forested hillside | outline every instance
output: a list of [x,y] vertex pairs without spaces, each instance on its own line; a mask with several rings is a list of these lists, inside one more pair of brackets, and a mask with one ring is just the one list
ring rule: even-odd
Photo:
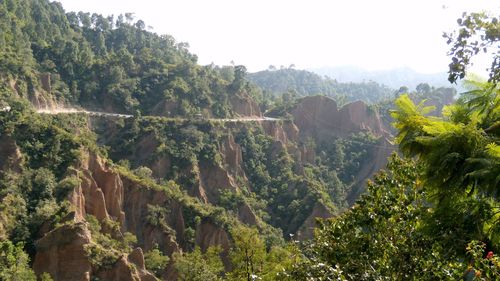
[[[60,4],[43,0],[21,1],[1,1],[0,88],[1,95],[0,130],[0,231],[1,243],[0,276],[7,281],[22,275],[22,280],[44,279],[69,280],[177,279],[185,280],[246,279],[251,264],[259,264],[258,275],[272,280],[293,262],[290,238],[305,241],[312,238],[316,217],[330,217],[347,208],[364,188],[366,179],[385,164],[387,155],[393,150],[389,137],[377,114],[362,103],[347,104],[341,107],[332,99],[315,95],[303,100],[292,100],[285,114],[294,118],[263,119],[261,109],[277,106],[276,102],[261,95],[261,89],[247,81],[245,66],[201,66],[183,43],[178,43],[169,35],[158,35],[145,30],[142,20],[135,21],[130,14],[115,18],[83,13],[65,13]],[[130,118],[117,115],[87,115],[83,113],[63,113],[54,115],[37,113],[65,107],[134,115]],[[342,126],[324,126],[337,118],[344,120]],[[305,113],[316,112],[313,117]]]
[[170,36],[154,34],[145,30],[145,23],[141,20],[134,20],[131,14],[121,15],[115,18],[81,12],[65,14],[63,8],[57,2],[39,1],[15,1],[5,0],[0,6],[2,34],[0,40],[2,75],[1,79],[21,93],[29,93],[27,97],[38,107],[51,107],[63,104],[79,105],[96,110],[175,116],[180,115],[192,115],[202,112],[207,115],[221,117],[234,115],[231,106],[232,99],[244,99],[250,96],[258,98],[260,92],[246,83],[243,79],[245,67],[231,67],[201,66],[196,63],[197,57],[188,51],[186,43],[180,43]]
[[248,79],[263,89],[265,95],[272,96],[280,96],[284,94],[291,96],[299,97],[322,94],[334,98],[342,104],[359,100],[369,103],[374,103],[392,97],[394,91],[387,87],[372,81],[353,83],[342,83],[327,77],[322,77],[312,72],[290,68],[284,68],[282,69],[271,69],[249,74]]
[[[375,83],[344,84],[303,71],[287,69],[248,74],[244,66],[201,66],[186,45],[167,35],[158,35],[145,29],[145,23],[129,14],[106,17],[96,14],[65,12],[60,3],[43,0],[0,0],[0,280],[389,280],[456,280],[464,276],[481,280],[498,280],[498,219],[500,94],[495,74],[485,83],[471,82],[472,91],[461,96],[454,105],[455,91],[422,83],[414,92],[392,91]],[[474,14],[464,16],[465,27],[474,30],[498,29],[498,20]],[[88,114],[84,111],[60,113],[49,110],[65,107],[128,115]],[[474,41],[449,35],[457,51]],[[455,63],[456,81],[467,60]],[[397,148],[402,153],[390,156]]]

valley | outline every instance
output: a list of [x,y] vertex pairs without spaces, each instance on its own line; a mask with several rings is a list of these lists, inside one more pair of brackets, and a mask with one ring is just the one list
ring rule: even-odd
[[[497,280],[498,274],[499,225],[498,220],[500,94],[494,67],[489,82],[469,81],[472,91],[460,94],[452,87],[428,85],[424,80],[411,89],[404,85],[393,88],[370,81],[348,83],[290,67],[249,73],[244,65],[201,65],[186,43],[151,31],[131,14],[112,16],[66,11],[60,2],[44,0],[0,0],[0,280],[63,280],[74,281],[141,280],[248,280],[458,280],[466,274]],[[480,28],[498,27],[498,20],[472,13]],[[450,70],[450,80],[461,76]]]

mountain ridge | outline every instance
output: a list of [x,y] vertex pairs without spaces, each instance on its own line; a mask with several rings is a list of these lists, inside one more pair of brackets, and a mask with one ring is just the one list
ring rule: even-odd
[[448,75],[446,72],[422,73],[408,67],[401,67],[384,70],[368,70],[355,66],[336,66],[332,67],[326,66],[325,67],[309,68],[308,70],[323,76],[327,76],[340,82],[353,82],[358,83],[362,82],[373,81],[397,90],[401,87],[405,86],[411,89],[415,89],[418,84],[423,83],[427,83],[436,87],[450,87],[451,85],[447,79]]

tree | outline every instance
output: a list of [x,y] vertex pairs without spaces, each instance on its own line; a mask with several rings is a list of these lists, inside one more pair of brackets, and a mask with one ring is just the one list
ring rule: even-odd
[[144,30],[145,28],[145,22],[143,20],[139,20],[135,23],[135,27],[140,30]]
[[232,229],[231,234],[234,240],[234,245],[230,252],[231,262],[233,266],[233,270],[229,276],[234,280],[245,280],[249,281],[256,280],[263,268],[263,264],[265,260],[266,252],[264,243],[259,236],[257,229],[242,226],[238,226]]
[[247,70],[245,66],[241,65],[238,65],[234,66],[234,79],[231,84],[230,87],[232,91],[236,93],[237,92],[241,90],[247,83],[246,79],[245,78],[247,74]]
[[415,105],[407,95],[403,95],[396,100],[397,109],[393,110],[391,114],[395,121],[395,127],[399,130],[396,140],[402,152],[409,157],[417,157],[418,161],[423,167],[423,179],[430,199],[435,205],[436,215],[440,214],[446,217],[450,210],[456,211],[463,207],[462,215],[475,219],[470,221],[471,226],[469,236],[482,239],[488,236],[496,245],[500,246],[497,228],[498,224],[495,218],[494,211],[498,205],[500,182],[500,136],[498,128],[500,121],[500,90],[498,86],[490,83],[481,84],[475,83],[479,88],[462,95],[456,104],[444,108],[442,118],[424,116],[433,108],[423,106],[425,102]]
[[426,223],[429,212],[425,192],[419,179],[421,165],[393,154],[387,166],[387,171],[381,171],[375,176],[374,181],[368,183],[367,191],[356,203],[354,207],[337,217],[320,221],[314,240],[304,251],[308,258],[300,262],[291,273],[295,280],[458,280],[467,266],[460,263],[458,252],[444,247],[442,242],[447,236],[433,236],[427,235]]
[[426,94],[430,93],[431,89],[432,88],[428,85],[430,84],[425,83],[421,83],[417,85],[416,88],[417,93],[422,94]]
[[174,253],[173,258],[175,262],[174,266],[178,274],[178,280],[183,281],[213,281],[222,280],[220,277],[224,270],[223,264],[220,258],[221,249],[218,247],[209,247],[205,253],[202,253],[199,247],[196,247],[192,253]]
[[400,145],[401,150],[408,156],[417,156],[424,165],[428,183],[445,193],[455,191],[473,193],[477,191],[484,195],[497,197],[500,180],[497,176],[500,146],[500,136],[498,130],[500,119],[500,87],[487,83],[474,90],[463,94],[456,104],[447,107],[443,110],[444,118],[426,117],[426,113],[434,108],[425,106],[423,101],[416,107],[407,95],[403,95],[396,100],[397,109],[393,110],[391,114],[395,121],[395,127],[399,130],[396,140]]
[[152,272],[158,277],[160,278],[162,273],[165,269],[169,261],[170,260],[168,256],[165,256],[158,248],[156,244],[156,247],[153,249],[149,251],[144,254],[144,259],[146,268]]
[[15,245],[8,240],[0,242],[0,280],[23,281],[35,281],[36,277],[29,265],[29,258],[27,254],[23,250],[23,246],[20,244]]
[[500,22],[498,17],[490,17],[484,13],[463,13],[462,17],[457,20],[459,26],[458,35],[456,32],[450,33],[445,33],[443,36],[447,39],[447,43],[453,46],[448,54],[452,56],[452,61],[449,65],[449,75],[448,80],[453,83],[460,79],[464,78],[466,74],[467,68],[471,64],[471,59],[480,52],[487,53],[490,48],[493,48],[493,58],[489,72],[489,82],[495,83],[500,81],[500,55],[497,48],[500,40]]

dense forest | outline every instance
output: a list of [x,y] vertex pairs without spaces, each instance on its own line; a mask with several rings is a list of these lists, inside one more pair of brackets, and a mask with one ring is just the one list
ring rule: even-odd
[[[470,91],[457,97],[456,90],[420,83],[413,92],[404,87],[394,91],[376,83],[342,83],[297,69],[275,69],[249,74],[244,66],[200,65],[185,43],[146,30],[143,20],[135,20],[132,14],[106,17],[96,14],[65,12],[60,3],[43,0],[0,0],[0,280],[411,280],[496,280],[500,279],[498,191],[500,187],[500,89],[498,85],[498,55],[494,56],[489,81],[469,81]],[[498,18],[472,13],[459,18],[459,32],[446,34],[451,46],[450,82],[464,78],[471,56],[497,46],[500,39]],[[61,107],[130,114],[125,116],[78,113],[45,114]]]
[[[170,35],[160,36],[145,30],[145,23],[141,20],[134,21],[132,14],[121,15],[116,18],[80,12],[65,14],[61,5],[57,2],[39,1],[2,1],[1,9],[2,17],[2,31],[0,42],[3,75],[2,79],[8,79],[14,76],[19,82],[15,87],[34,90],[39,83],[51,95],[44,97],[54,102],[76,104],[95,109],[104,109],[117,112],[175,115],[191,115],[205,111],[209,115],[223,117],[232,115],[229,98],[237,94],[259,98],[259,91],[251,86],[243,80],[246,70],[243,66],[233,67],[201,66],[196,64],[197,58],[187,50],[187,44],[177,42]],[[46,74],[41,80],[38,76]]]
[[304,70],[298,70],[291,68],[286,68],[278,69],[272,68],[264,71],[249,74],[248,79],[263,89],[263,95],[270,97],[279,97],[285,94],[290,96],[289,98],[306,96],[322,94],[334,98],[341,104],[358,100],[362,100],[368,103],[375,103],[389,98],[394,95],[394,90],[373,81],[354,83],[340,83],[333,79],[326,77],[322,77],[314,73]]

